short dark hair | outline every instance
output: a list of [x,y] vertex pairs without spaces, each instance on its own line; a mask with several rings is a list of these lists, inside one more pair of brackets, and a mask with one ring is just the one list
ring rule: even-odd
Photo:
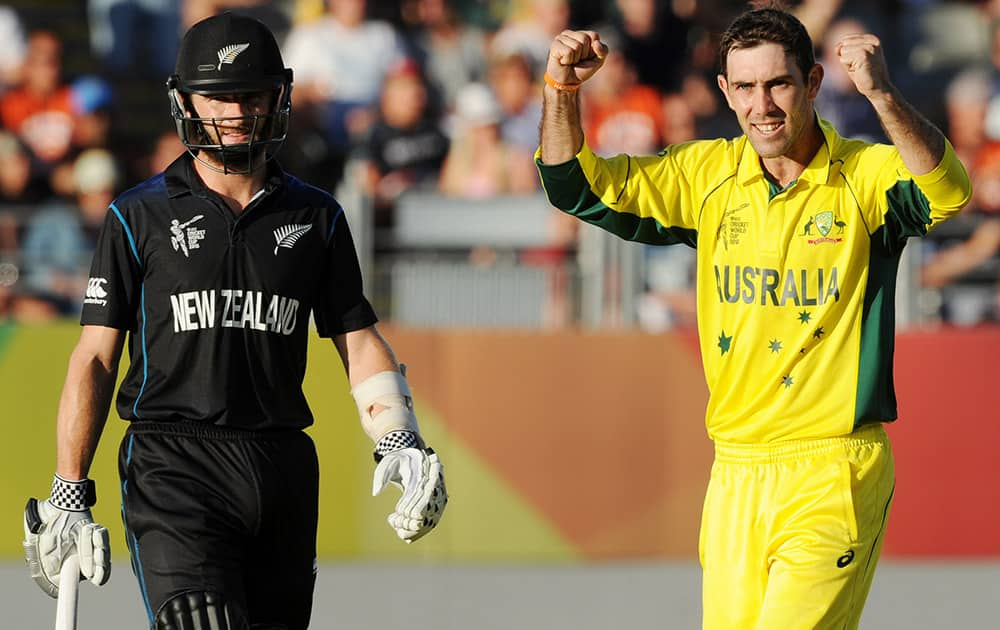
[[719,47],[720,74],[726,76],[728,54],[734,50],[752,48],[765,43],[773,43],[781,45],[786,52],[792,55],[804,78],[808,75],[815,63],[815,53],[813,43],[804,25],[793,15],[789,12],[773,8],[763,8],[745,12],[733,20],[722,36]]

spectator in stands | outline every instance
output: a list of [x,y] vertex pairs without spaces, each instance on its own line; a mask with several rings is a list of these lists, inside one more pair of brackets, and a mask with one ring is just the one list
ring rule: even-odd
[[181,29],[185,30],[194,24],[208,17],[227,11],[231,11],[252,17],[267,25],[274,35],[279,44],[285,39],[291,25],[291,21],[288,9],[284,8],[284,3],[271,0],[180,0]]
[[48,186],[54,195],[66,197],[71,197],[75,194],[74,167],[74,160],[81,152],[91,148],[109,148],[111,141],[111,111],[114,100],[110,85],[102,79],[93,75],[83,75],[70,84],[70,94],[74,121],[70,146],[64,157],[50,167],[48,174]]
[[969,165],[974,163],[980,150],[984,147],[987,140],[986,131],[986,116],[992,92],[991,81],[988,72],[980,68],[970,68],[959,73],[947,85],[945,96],[947,135],[954,147],[957,154],[964,164]]
[[283,56],[295,74],[296,118],[312,116],[325,134],[326,150],[331,155],[330,166],[334,171],[329,182],[321,182],[331,188],[342,178],[344,162],[352,145],[364,137],[374,119],[376,105],[384,77],[390,68],[405,56],[403,41],[389,23],[366,19],[366,0],[327,0],[327,13],[315,21],[293,25],[283,46]]
[[847,34],[871,32],[870,28],[857,19],[851,18],[844,18],[836,21],[826,29],[826,34],[822,40],[820,62],[824,68],[823,89],[819,91],[815,105],[820,116],[830,122],[846,137],[856,138],[872,142],[887,142],[878,118],[867,99],[859,93],[843,65],[837,58],[836,44]]
[[[696,326],[696,305],[694,284],[695,280],[696,251],[687,247],[665,247],[643,246],[643,259],[644,263],[643,280],[644,290],[637,302],[637,319],[641,327],[648,332],[657,333],[673,328],[691,328]],[[693,109],[682,93],[667,93],[663,99],[663,107],[665,127],[663,141],[665,145],[675,145],[701,137]]]
[[470,83],[462,88],[457,96],[451,145],[440,175],[439,190],[446,195],[472,199],[478,199],[507,194],[526,194],[538,191],[538,183],[531,154],[520,152],[502,140],[499,129],[501,114],[494,93],[483,83]]
[[56,35],[50,31],[38,30],[31,33],[28,39],[27,50],[22,70],[22,81],[18,87],[5,93],[0,100],[0,120],[4,128],[11,130],[21,138],[46,172],[68,155],[72,145],[75,119],[71,87],[62,81],[62,45]]
[[414,188],[434,188],[449,147],[449,140],[438,122],[438,118],[429,106],[428,89],[418,66],[413,60],[402,62],[389,72],[381,92],[378,118],[372,127],[363,149],[362,189],[373,199],[376,227],[387,227],[391,225],[394,204],[399,195]]
[[0,208],[13,206],[26,207],[39,202],[49,195],[48,183],[43,179],[34,175],[31,166],[31,155],[19,137],[8,131],[0,131]]
[[500,131],[501,139],[515,149],[533,154],[538,142],[538,131],[541,120],[541,90],[532,71],[530,60],[524,54],[514,54],[494,59],[490,66],[488,75],[489,83],[496,97],[501,112]]
[[[22,225],[36,210],[36,204],[50,195],[47,181],[35,175],[31,167],[31,158],[27,149],[16,135],[8,131],[0,130],[0,264],[9,265],[7,274],[17,274],[20,252],[20,234]],[[10,285],[17,279],[13,278],[4,288],[0,288],[0,301],[7,306],[0,309],[0,315],[11,308],[15,297]]]
[[481,29],[464,24],[459,20],[454,7],[455,0],[413,0],[412,45],[434,90],[436,98],[446,109],[454,103],[458,91],[464,84],[483,80],[486,66],[486,37]]
[[20,82],[20,74],[26,51],[26,45],[23,26],[20,17],[15,9],[9,6],[0,5],[0,95]]
[[620,153],[641,154],[654,153],[663,147],[663,104],[660,94],[655,88],[637,83],[637,74],[614,39],[608,38],[610,52],[602,68],[580,93],[584,132],[592,148],[596,153],[608,156]]
[[491,39],[489,53],[491,57],[502,57],[518,53],[526,55],[532,62],[534,74],[540,73],[544,67],[552,38],[570,25],[570,9],[568,0],[525,0],[515,3],[507,18]]
[[948,239],[924,263],[921,270],[921,283],[924,287],[939,290],[941,301],[941,315],[948,322],[959,325],[972,325],[989,321],[1000,321],[1000,142],[992,142],[982,149],[970,169],[973,185],[973,200],[959,218],[965,232],[958,230],[957,238]]
[[115,194],[118,180],[118,169],[110,153],[103,149],[87,149],[74,161],[73,172],[75,197],[73,202],[53,201],[42,207],[26,224],[22,246],[22,289],[16,305],[19,319],[41,320],[54,317],[75,315],[79,310],[86,285],[89,266],[99,231]]
[[72,143],[74,147],[80,149],[108,147],[110,140],[112,106],[115,100],[112,87],[108,82],[96,75],[84,75],[71,82],[71,99],[75,116]]
[[156,139],[145,169],[142,174],[144,179],[164,171],[176,159],[187,150],[174,129],[163,131]]
[[91,49],[109,73],[124,77],[134,71],[150,72],[158,76],[167,76],[173,69],[180,35],[180,6],[184,0],[86,0]]
[[631,66],[635,69],[637,82],[657,89],[663,92],[679,90],[683,70],[688,58],[688,23],[677,16],[671,3],[652,0],[615,0],[616,10],[609,25],[596,28],[603,34],[614,34],[620,41],[620,49]]

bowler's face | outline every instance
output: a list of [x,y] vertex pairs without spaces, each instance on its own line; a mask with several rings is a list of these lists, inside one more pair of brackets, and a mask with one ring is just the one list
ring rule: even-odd
[[813,106],[822,78],[822,67],[816,64],[805,78],[791,56],[778,44],[766,43],[755,47],[731,50],[727,58],[727,76],[719,75],[718,82],[730,108],[734,111],[742,129],[761,158],[796,157],[807,136],[803,136],[815,122]]

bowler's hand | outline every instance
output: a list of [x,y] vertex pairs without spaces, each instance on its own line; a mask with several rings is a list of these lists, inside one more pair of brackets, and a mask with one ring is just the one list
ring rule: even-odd
[[889,92],[892,88],[887,66],[879,38],[871,34],[849,34],[839,41],[836,47],[837,56],[847,71],[848,75],[860,93],[869,98],[874,96],[881,92]]
[[373,496],[379,494],[390,482],[402,488],[402,495],[396,505],[393,513],[388,516],[388,522],[395,530],[400,539],[408,543],[414,542],[432,530],[438,524],[448,500],[443,474],[443,468],[437,455],[433,450],[409,447],[397,450],[384,455],[375,469],[373,483]]
[[577,31],[565,30],[554,39],[550,47],[546,70],[547,74],[557,82],[571,85],[582,83],[591,77],[603,65],[608,53],[608,46],[601,41],[598,33],[594,31]]

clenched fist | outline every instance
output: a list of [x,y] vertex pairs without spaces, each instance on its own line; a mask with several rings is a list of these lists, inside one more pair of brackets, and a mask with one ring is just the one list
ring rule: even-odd
[[591,77],[603,64],[608,52],[608,46],[601,41],[598,33],[594,31],[577,31],[565,30],[556,37],[551,44],[547,63],[546,72],[552,80],[565,85],[579,85]]

